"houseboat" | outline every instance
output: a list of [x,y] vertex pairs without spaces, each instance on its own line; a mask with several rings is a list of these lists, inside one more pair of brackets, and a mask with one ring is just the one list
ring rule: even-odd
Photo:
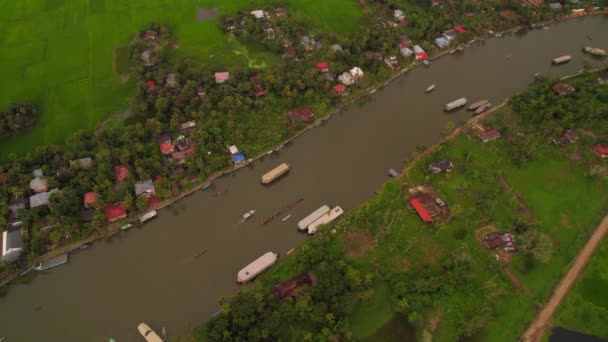
[[319,208],[307,216],[298,223],[298,229],[304,231],[302,230],[307,230],[308,226],[325,214],[330,211],[330,207],[326,205],[324,205]]
[[448,103],[445,107],[445,111],[450,111],[463,106],[468,102],[466,98],[461,98],[459,99],[458,99]]
[[313,235],[311,234],[315,234],[319,227],[320,226],[324,224],[328,224],[332,222],[338,218],[343,215],[344,212],[342,208],[338,206],[336,206],[330,211],[319,218],[311,224],[308,227],[308,234]]
[[567,55],[563,56],[561,56],[553,59],[552,62],[552,64],[557,65],[569,62],[572,58],[571,56]]
[[489,100],[480,100],[482,101],[478,101],[472,104],[467,109],[472,111],[489,103]]
[[583,51],[592,55],[600,57],[605,56],[607,55],[606,51],[602,49],[589,47],[585,47],[584,49],[583,47]]
[[238,272],[237,277],[237,283],[243,284],[254,279],[258,275],[269,268],[277,262],[278,258],[278,254],[271,252],[267,252],[245,267]]
[[68,261],[68,253],[64,253],[49,259],[42,261],[38,262],[34,269],[38,271],[44,271],[67,263]]
[[140,334],[145,338],[147,342],[163,342],[163,339],[153,330],[145,323],[140,323],[137,328]]
[[140,216],[140,223],[143,223],[157,216],[157,212],[156,210],[152,210],[145,213]]
[[286,163],[282,163],[273,169],[262,176],[261,183],[264,184],[268,184],[285,174],[290,170],[290,166]]

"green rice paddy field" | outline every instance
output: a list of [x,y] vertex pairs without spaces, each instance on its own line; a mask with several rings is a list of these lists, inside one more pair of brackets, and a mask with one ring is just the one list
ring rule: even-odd
[[[197,8],[219,8],[220,15],[259,6],[273,6],[273,0],[42,0],[16,1],[0,0],[0,72],[5,80],[0,86],[0,111],[13,102],[26,101],[35,103],[41,111],[37,125],[30,131],[0,142],[0,160],[5,160],[9,153],[24,153],[39,145],[62,142],[67,136],[80,129],[92,129],[105,118],[126,109],[135,90],[134,76],[127,79],[125,60],[128,56],[125,49],[136,33],[154,21],[168,23],[179,43],[178,55],[197,58],[204,62],[233,68],[251,65],[269,65],[278,59],[264,50],[241,43],[225,35],[214,20],[202,22],[196,19]],[[287,6],[291,15],[307,21],[315,31],[332,31],[342,35],[357,31],[357,19],[362,13],[355,1],[349,0],[287,0]]]

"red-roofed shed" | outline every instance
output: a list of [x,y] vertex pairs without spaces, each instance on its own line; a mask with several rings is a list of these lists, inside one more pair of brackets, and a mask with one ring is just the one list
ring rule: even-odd
[[89,192],[85,193],[83,201],[84,202],[84,206],[86,207],[88,206],[96,203],[96,192],[90,191],[92,192]]
[[159,202],[156,196],[151,196],[148,200],[146,204],[148,208],[149,207],[151,208],[155,206],[159,203]]
[[419,198],[414,198],[409,201],[412,206],[416,211],[420,217],[424,222],[433,222],[433,220],[431,216],[426,209],[421,203]]
[[162,154],[170,154],[174,151],[174,147],[172,144],[168,143],[161,143],[160,146],[160,150]]
[[347,96],[346,86],[342,84],[338,84],[333,87],[334,95],[337,97]]
[[123,165],[119,165],[114,168],[114,174],[115,178],[119,181],[126,179],[129,174],[129,170],[127,166]]
[[329,72],[329,64],[326,62],[320,62],[316,64],[316,68],[319,72],[324,73]]
[[114,204],[110,204],[105,207],[104,210],[108,222],[113,222],[123,218],[127,216],[127,211],[123,204],[121,203],[116,203]]
[[467,31],[463,25],[458,25],[453,29],[460,33],[464,33],[467,32]]
[[146,84],[148,88],[149,91],[151,91],[155,89],[156,85],[155,81],[151,80],[150,80],[146,82]]
[[608,144],[604,143],[600,144],[598,144],[593,147],[594,152],[601,158],[607,158],[608,156]]
[[265,90],[261,90],[257,92],[256,91],[255,96],[257,98],[262,97],[266,95],[266,91]]
[[310,120],[314,118],[314,112],[309,108],[300,108],[302,109],[297,109],[292,111],[288,113],[289,118],[292,122],[297,121],[304,123],[306,123],[310,121]]

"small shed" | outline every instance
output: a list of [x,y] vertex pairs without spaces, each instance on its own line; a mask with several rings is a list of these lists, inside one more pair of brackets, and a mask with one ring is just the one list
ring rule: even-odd
[[322,72],[320,73],[325,73],[329,72],[329,63],[327,62],[320,62],[318,63],[317,63],[315,67],[316,67],[317,71]]
[[348,95],[348,92],[346,86],[342,84],[338,84],[334,86],[333,87],[334,96],[339,97],[343,97]]
[[153,195],[155,195],[155,188],[152,179],[144,181],[138,182],[136,182],[134,186],[135,190],[135,195],[138,196],[142,196],[149,197]]
[[446,172],[448,173],[452,171],[453,165],[451,161],[447,159],[443,159],[435,162],[429,165],[429,172],[432,174],[437,174],[445,171]]
[[593,147],[593,151],[601,158],[607,158],[608,156],[608,143],[600,143],[602,144],[598,144]]
[[436,45],[440,48],[445,48],[449,46],[450,45],[450,41],[447,39],[443,37],[439,37],[435,39],[435,41]]
[[84,194],[83,202],[85,207],[87,207],[96,203],[97,196],[96,192],[92,191],[91,191]]
[[458,32],[459,33],[463,33],[467,32],[466,28],[462,25],[458,25],[456,26],[455,26],[454,30]]
[[216,83],[220,84],[225,82],[225,81],[229,80],[230,76],[230,72],[217,72],[214,74],[215,76]]
[[114,167],[114,175],[116,180],[121,181],[122,181],[128,177],[129,173],[130,172],[128,167],[125,165],[119,165]]
[[239,152],[237,153],[232,155],[231,158],[235,166],[236,165],[237,165],[244,162],[246,159],[245,155],[243,153]]
[[457,36],[457,31],[453,29],[451,29],[443,32],[442,36],[446,39],[450,41],[455,39]]

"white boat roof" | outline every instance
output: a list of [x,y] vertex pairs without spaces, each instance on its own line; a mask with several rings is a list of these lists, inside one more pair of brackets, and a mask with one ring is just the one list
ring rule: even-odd
[[267,252],[249,264],[238,272],[237,279],[238,282],[246,282],[252,279],[259,274],[275,263],[278,259],[278,255],[272,252]]
[[307,229],[308,226],[319,218],[323,215],[330,211],[330,207],[326,205],[323,205],[304,218],[298,222],[298,228],[301,230]]

